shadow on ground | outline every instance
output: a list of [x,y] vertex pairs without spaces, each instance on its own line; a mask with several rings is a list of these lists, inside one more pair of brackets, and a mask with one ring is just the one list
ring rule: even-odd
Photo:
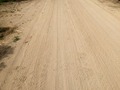
[[13,54],[14,50],[14,48],[10,46],[5,45],[1,45],[3,46],[0,46],[0,61],[4,58],[9,56],[7,55]]
[[0,3],[5,2],[17,2],[26,1],[24,0],[0,0]]
[[8,36],[6,35],[12,34],[17,27],[0,27],[0,40],[4,39],[4,38]]
[[2,71],[6,66],[7,65],[3,62],[1,63],[0,64],[0,71]]
[[3,46],[0,46],[0,63],[1,61],[0,66],[0,71],[2,71],[6,66],[5,62],[2,60],[5,58],[9,56],[9,55],[14,53],[14,48],[10,46],[5,45],[1,45]]

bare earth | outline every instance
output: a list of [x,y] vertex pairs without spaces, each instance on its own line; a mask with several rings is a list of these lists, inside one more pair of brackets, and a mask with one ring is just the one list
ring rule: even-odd
[[[107,11],[108,12],[113,15],[117,18],[120,19],[120,1],[119,3],[115,2],[110,2],[111,0],[90,0],[92,1],[100,7]],[[116,0],[113,0],[114,1]]]
[[[13,17],[12,18],[15,23],[20,26],[20,30],[24,30],[23,31],[22,39],[17,43],[16,48],[13,55],[6,60],[6,68],[0,72],[0,90],[120,90],[120,21],[115,17],[111,14],[107,12],[96,4],[90,0],[35,0],[30,3],[24,6],[26,6],[21,12],[25,15],[22,15],[17,19]],[[23,22],[22,25],[19,23]]]

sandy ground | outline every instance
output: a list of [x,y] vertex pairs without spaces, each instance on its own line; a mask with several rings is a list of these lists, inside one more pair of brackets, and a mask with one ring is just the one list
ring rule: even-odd
[[[110,0],[90,0],[92,1],[100,7],[107,11],[109,13],[113,15],[117,18],[120,19],[120,1],[119,3],[115,2],[110,2]],[[113,1],[114,1],[115,0],[113,0]]]
[[0,73],[0,90],[120,90],[120,20],[119,20],[111,14],[93,2],[89,0],[35,0],[25,4],[27,4],[22,10],[23,15],[19,18],[13,18],[14,25],[18,25],[20,28],[18,29],[23,31],[21,40],[16,44],[17,47],[12,52],[12,56],[4,58],[5,62],[4,69]]

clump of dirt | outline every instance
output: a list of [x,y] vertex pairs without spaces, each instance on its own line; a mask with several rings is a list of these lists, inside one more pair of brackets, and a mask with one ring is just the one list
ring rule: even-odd
[[3,62],[1,62],[0,65],[0,71],[2,71],[7,65]]
[[8,65],[5,64],[5,60],[4,59],[8,57],[10,55],[14,53],[14,49],[13,44],[19,40],[21,38],[18,37],[18,33],[16,29],[18,28],[16,27],[0,27],[0,71],[1,71]]
[[1,60],[8,55],[12,53],[13,53],[13,49],[11,45],[10,47],[10,42],[13,41],[9,39],[5,40],[5,39],[11,37],[11,36],[15,31],[16,27],[0,27],[0,60]]
[[11,46],[7,45],[0,45],[0,60],[1,60],[9,55],[9,54],[13,54],[14,50],[15,49]]
[[9,35],[13,33],[16,28],[17,27],[0,27],[0,40],[2,40]]
[[13,54],[14,50],[15,49],[11,46],[7,45],[0,45],[0,71],[1,71],[7,66],[5,62],[2,60],[7,57],[11,54]]
[[[15,35],[18,35],[17,30],[16,31],[17,27],[0,27],[0,71],[2,71],[2,69],[6,67],[5,62],[3,63],[4,58],[8,57],[10,54],[13,54],[14,50],[13,46],[12,48],[12,43],[14,43],[15,37]],[[17,40],[15,41],[18,41],[18,37]]]
[[23,15],[24,15],[23,10],[23,6],[27,6],[28,4],[27,2],[30,0],[0,0],[0,71],[1,71],[8,65],[7,62],[8,57],[10,57],[10,55],[14,53],[14,50],[17,44],[16,42],[17,42],[21,39],[20,36],[22,32],[23,31],[19,30],[21,26],[21,23],[23,22],[18,23],[19,19],[20,21]]

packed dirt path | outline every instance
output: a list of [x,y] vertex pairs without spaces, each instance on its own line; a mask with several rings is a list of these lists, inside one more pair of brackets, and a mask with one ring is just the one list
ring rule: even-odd
[[33,20],[29,24],[22,27],[24,29],[23,34],[24,34],[17,46],[17,48],[11,58],[9,58],[7,67],[0,73],[0,90],[120,90],[120,22],[113,16],[89,0],[37,0],[32,2],[32,3],[25,7],[25,14],[19,21],[15,22],[18,23],[22,20],[27,18],[31,18]]

